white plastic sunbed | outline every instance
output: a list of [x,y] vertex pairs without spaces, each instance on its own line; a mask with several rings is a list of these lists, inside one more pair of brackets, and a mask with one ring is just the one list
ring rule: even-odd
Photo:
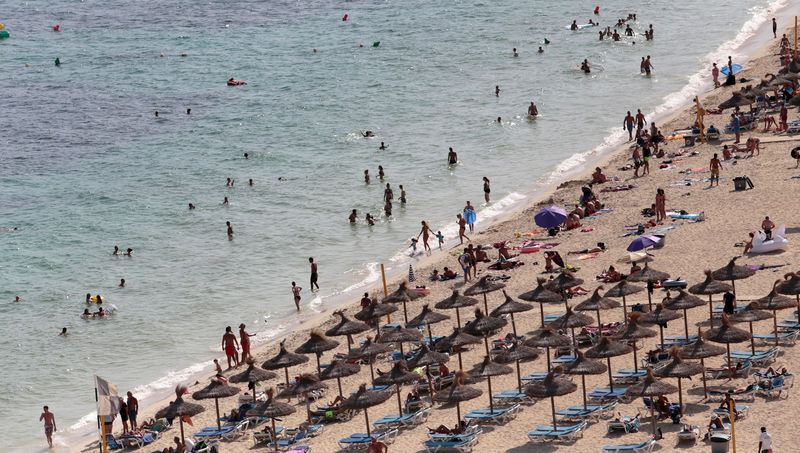
[[469,453],[477,442],[478,440],[478,436],[474,434],[466,438],[447,440],[431,440],[424,443],[425,448],[427,453],[435,453],[442,449],[454,449],[463,453]]
[[520,403],[516,403],[511,406],[504,408],[496,409],[492,411],[488,409],[484,409],[474,410],[465,415],[464,418],[468,420],[474,420],[479,423],[485,423],[489,422],[501,425],[515,418],[520,408]]
[[538,426],[535,430],[528,433],[529,440],[534,442],[561,441],[572,442],[582,436],[582,432],[586,428],[587,424],[584,420],[576,425],[554,428],[548,425]]
[[386,416],[372,423],[376,428],[389,427],[394,427],[403,428],[416,426],[425,422],[426,421],[430,411],[429,406],[414,413],[398,415],[395,414]]
[[640,444],[633,444],[613,446],[604,446],[602,449],[603,452],[618,453],[626,452],[641,453],[647,453],[651,452],[655,444],[655,439],[651,437],[651,438],[644,442]]

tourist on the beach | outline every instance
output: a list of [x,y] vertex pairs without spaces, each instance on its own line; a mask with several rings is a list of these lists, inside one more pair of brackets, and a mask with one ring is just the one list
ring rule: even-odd
[[519,54],[516,48],[513,48],[513,56],[518,58]]
[[508,260],[512,258],[512,256],[508,250],[506,242],[501,242],[498,247],[498,260],[503,261]]
[[412,249],[412,257],[416,250],[417,250],[418,238],[416,237],[412,237],[411,240],[411,246],[410,246]]
[[374,219],[372,215],[368,213],[366,215],[366,220],[369,226],[374,226]]
[[719,176],[721,168],[721,163],[716,152],[713,156],[710,162],[711,178],[711,182],[710,186],[713,186],[715,181],[719,186]]
[[461,266],[464,273],[465,282],[468,282],[470,279],[470,257],[468,253],[466,247],[458,258],[458,261]]
[[[787,121],[788,123],[788,111],[786,107],[785,103],[782,103],[779,115],[780,121],[781,130],[784,131],[786,130],[788,126]],[[737,132],[737,142],[738,144],[739,137]]]
[[[790,45],[788,37],[785,35],[787,34],[783,34],[782,38],[780,42],[780,46],[783,47],[787,47],[787,49]],[[787,64],[788,66],[788,61]]]
[[389,450],[386,444],[380,441],[375,437],[373,437],[370,442],[368,449],[367,447],[366,453],[385,453]]
[[460,244],[463,244],[463,240],[465,239],[468,241],[470,241],[469,237],[465,234],[466,226],[466,222],[462,215],[459,213],[457,216],[459,228],[459,234]]
[[370,183],[370,179],[369,170],[365,170],[364,173],[364,179],[366,184],[368,184]]
[[655,403],[655,408],[657,412],[661,415],[670,416],[670,402],[666,396],[661,395],[657,399]]
[[63,327],[61,332],[60,332],[59,336],[66,337],[68,335],[66,327]]
[[225,351],[228,362],[228,368],[231,369],[231,362],[232,358],[236,367],[240,366],[239,365],[238,356],[237,352],[239,348],[238,342],[235,335],[234,335],[230,326],[227,326],[225,333],[222,339],[222,349]]
[[488,178],[484,176],[483,179],[483,190],[485,195],[485,199],[486,203],[490,203],[490,182]]
[[40,416],[39,422],[40,421],[44,420],[44,428],[46,437],[50,448],[54,447],[53,446],[52,441],[52,435],[57,429],[54,414],[49,411],[49,406],[43,406],[43,412]]
[[240,342],[242,350],[241,353],[241,358],[240,362],[244,364],[246,360],[250,355],[250,337],[255,336],[255,334],[249,334],[245,329],[245,325],[243,322],[239,327]]
[[454,279],[457,275],[456,273],[447,267],[444,267],[444,269],[442,275],[442,280],[447,280]]
[[427,222],[423,220],[421,223],[422,225],[421,230],[417,237],[418,238],[422,235],[424,250],[431,253],[431,249],[428,243],[429,236],[432,232]]
[[[465,206],[462,211],[463,211],[463,216],[466,220],[467,218],[474,219],[475,217],[475,210],[473,206],[471,205],[470,201],[467,201]],[[474,222],[469,222],[468,224],[470,232],[470,233],[474,232]]]
[[390,200],[387,200],[384,206],[385,215],[388,217],[391,217],[392,215],[392,204]]
[[351,223],[355,223],[357,218],[357,210],[355,209],[354,208],[349,216],[349,222]]
[[640,63],[640,73],[645,73],[645,57],[642,57]]
[[616,29],[614,29],[612,37],[612,39],[616,42],[620,41],[621,38]]
[[448,158],[448,162],[450,165],[457,164],[458,160],[457,154],[453,149],[451,146],[449,149]]
[[501,117],[497,117],[497,118],[496,122],[501,125],[502,125],[502,119]]
[[528,115],[533,116],[538,116],[538,110],[534,102],[532,100],[531,103],[529,107],[528,108]]
[[124,278],[122,278],[119,285],[118,285],[120,288],[124,288],[125,287],[125,283],[126,283]]
[[120,250],[119,250],[118,246],[115,245],[114,248],[114,252],[113,250],[112,255],[118,255],[120,254]]
[[581,68],[579,68],[587,74],[591,73],[591,68],[589,64],[587,59],[584,59],[582,63],[581,64]]
[[717,430],[724,429],[724,424],[718,414],[712,413],[712,414],[708,427],[709,434],[712,430]]
[[601,42],[604,38],[605,33],[602,29],[600,32],[599,30],[599,39]]
[[736,138],[734,142],[734,144],[736,144],[740,143],[740,120],[737,114],[731,114],[731,124]]
[[580,217],[576,214],[571,214],[565,219],[564,226],[565,230],[570,230],[582,226],[581,222],[580,221]]
[[775,18],[772,18],[772,27],[774,38],[777,38],[777,23]]
[[136,419],[139,407],[138,406],[138,400],[133,396],[132,392],[128,391],[127,394],[127,412],[130,423],[131,430],[137,430],[137,421]]
[[231,221],[226,221],[227,230],[227,234],[230,238],[231,237],[234,235],[234,231],[230,222]]
[[761,433],[759,437],[759,445],[758,449],[759,453],[773,453],[772,444],[772,439],[771,435],[767,433],[767,427],[761,427]]
[[404,204],[407,202],[406,195],[406,191],[403,186],[404,185],[399,185],[399,187],[401,191],[400,197],[399,199],[402,204]]
[[638,110],[637,108],[637,114],[635,117],[638,129],[643,129],[644,127],[647,123],[646,119],[644,115],[639,108]]
[[592,175],[592,179],[591,184],[605,183],[607,180],[606,176],[603,173],[601,168],[600,167],[596,167],[595,171]]
[[764,220],[762,222],[761,227],[766,236],[766,240],[771,240],[772,238],[772,231],[775,227],[775,224],[770,220],[769,216],[766,216]]
[[753,246],[754,232],[750,232],[749,235],[749,240],[745,241],[744,244],[744,250],[743,254],[747,254],[752,248]]
[[590,248],[579,250],[581,251],[568,251],[567,255],[576,254],[584,254],[593,253],[604,252],[605,250],[605,244],[601,241],[596,247],[589,249]]
[[435,281],[433,282],[440,281],[441,279],[441,275],[438,270],[439,269],[434,269],[431,276],[431,281]]
[[372,302],[372,301],[369,297],[368,293],[366,291],[360,302],[362,308],[365,308],[369,306]]
[[378,171],[378,176],[381,181],[382,180],[384,179],[385,175],[383,168],[380,164],[378,167],[379,173]]
[[311,272],[310,277],[310,288],[313,292],[316,285],[316,290],[319,290],[319,286],[317,282],[318,276],[317,263],[315,263],[313,257],[309,257],[310,268]]
[[300,301],[301,299],[300,292],[302,289],[301,287],[297,286],[295,282],[293,280],[292,285],[292,290],[294,302],[298,311],[300,310]]
[[475,256],[476,262],[489,262],[488,253],[484,250],[483,246],[478,245],[475,251]]
[[636,145],[633,152],[632,158],[634,162],[634,177],[639,177],[639,169],[642,165],[642,164],[639,151],[639,147],[640,146]]
[[734,314],[735,307],[735,303],[736,299],[734,294],[727,290],[723,295],[723,299],[724,303],[723,308],[723,313],[730,315]]
[[249,159],[249,155],[246,151],[243,156],[245,160]]
[[383,141],[382,143],[381,141],[381,144],[379,148],[379,150],[386,150],[388,148]]
[[720,86],[720,84],[718,80],[719,74],[719,70],[716,63],[713,63],[712,70],[712,76],[715,88]]
[[98,311],[93,313],[92,312],[92,317],[105,317],[107,313],[106,312],[103,307],[100,307]]
[[627,25],[625,31],[625,35],[628,36],[633,36],[635,35],[630,25]]
[[[634,273],[642,270],[641,266],[639,266],[639,264],[635,262],[632,262],[631,269],[630,268],[629,274],[633,274]],[[649,288],[648,288],[649,290],[651,289]]]
[[217,374],[221,374],[222,373],[222,369],[220,364],[219,363],[218,359],[214,358],[213,361],[215,368],[215,370]]
[[221,204],[225,205],[229,205],[229,201],[227,197],[224,197],[223,203]]
[[187,108],[186,113],[188,115],[192,114],[191,113],[191,108]]
[[722,151],[724,160],[728,160],[732,159],[732,155],[731,150],[727,145],[724,145]]
[[444,237],[441,231],[437,231],[437,237],[439,249],[442,250],[442,249],[444,242]]
[[231,187],[232,185],[232,181],[230,177],[228,177],[226,181],[226,185],[227,187]]
[[159,111],[156,110],[154,113],[155,117],[159,117]]
[[659,188],[657,190],[657,194],[655,198],[656,212],[656,222],[663,222],[666,218],[665,204],[666,202],[665,193],[663,189]]
[[384,201],[389,201],[393,200],[393,192],[391,188],[389,183],[387,183],[386,186],[384,193]]
[[649,174],[650,169],[649,166],[649,162],[651,154],[649,146],[648,147],[646,143],[642,148],[642,176]]
[[633,140],[634,117],[632,116],[630,111],[628,111],[626,116],[623,121],[623,130],[627,130],[629,134],[629,141]]
[[125,434],[129,431],[128,424],[128,416],[127,405],[125,401],[122,397],[119,397],[119,413],[123,426],[123,434]]
[[498,84],[497,86],[496,84],[495,90],[495,94],[498,98],[499,97],[500,91],[501,91]]
[[476,267],[477,262],[475,253],[475,249],[474,249],[472,244],[469,244],[467,248],[467,252],[470,258],[470,266],[472,270],[473,276],[473,278],[477,278],[476,274],[477,272],[477,265]]

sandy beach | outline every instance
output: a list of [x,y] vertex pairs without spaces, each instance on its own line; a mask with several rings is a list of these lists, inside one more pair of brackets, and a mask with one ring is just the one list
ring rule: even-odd
[[[622,237],[628,226],[650,221],[640,213],[654,203],[657,188],[665,189],[667,211],[683,211],[706,216],[703,222],[669,218],[646,231],[666,229],[663,249],[652,250],[651,267],[688,281],[689,286],[703,281],[705,269],[719,269],[744,251],[733,244],[745,242],[749,232],[757,231],[766,215],[778,225],[785,224],[789,245],[782,251],[763,254],[747,254],[737,259],[737,265],[780,266],[756,271],[754,276],[736,282],[737,304],[765,296],[784,274],[796,271],[799,212],[792,213],[791,195],[799,182],[792,177],[800,173],[789,152],[800,144],[798,136],[765,132],[763,119],[755,130],[742,133],[742,146],[749,136],[760,138],[760,152],[753,157],[723,161],[719,186],[709,187],[709,161],[715,152],[722,156],[722,145],[733,145],[733,134],[724,134],[720,139],[686,148],[682,139],[661,144],[668,156],[650,159],[650,175],[636,178],[632,169],[620,170],[632,162],[630,144],[624,145],[597,164],[611,181],[593,187],[608,211],[597,217],[583,218],[581,227],[550,237],[534,225],[533,217],[541,208],[575,203],[594,169],[562,183],[515,214],[472,235],[472,244],[488,245],[508,241],[511,254],[518,254],[525,240],[559,244],[554,247],[585,283],[579,285],[590,293],[602,284],[606,290],[614,285],[597,282],[595,277],[612,265],[626,275],[631,264],[617,262],[635,236]],[[551,423],[550,403],[546,399],[523,405],[515,419],[503,425],[485,424],[474,451],[547,451],[596,452],[604,445],[635,444],[650,438],[651,423],[640,398],[617,404],[615,411],[628,416],[642,411],[641,430],[633,434],[607,433],[605,419],[589,424],[582,437],[573,443],[532,444],[526,434],[539,425]],[[784,422],[798,416],[796,393],[789,393],[788,398],[766,398],[759,396],[749,403],[749,416],[736,421],[736,443],[747,451],[757,448],[761,425],[769,428],[777,451],[788,451],[797,443]],[[418,285],[425,283],[432,289],[427,296],[408,304],[408,318],[418,315],[424,304],[433,305],[449,296],[454,289],[463,291],[474,281],[427,282],[429,274],[446,266],[460,269],[452,253],[438,253],[413,265]],[[548,278],[558,274],[545,274],[543,250],[514,258],[525,264],[515,270],[488,271],[488,263],[479,263],[478,276],[507,276],[505,291],[513,298],[536,287],[537,278]],[[456,416],[454,405],[435,403],[425,424],[402,430],[388,451],[423,451],[428,427],[454,424]],[[704,400],[700,375],[683,380],[684,424],[700,425],[704,434],[711,411],[720,403]],[[339,451],[337,440],[366,431],[362,412],[348,421],[326,424],[321,435],[299,442],[319,453]],[[747,61],[737,78],[763,78],[765,74],[779,72],[777,39]],[[329,311],[310,320],[283,340],[291,352],[306,340],[311,329],[326,331],[339,320]],[[655,448],[660,452],[691,448],[691,444],[679,443],[676,434],[681,425],[662,418],[658,423],[664,435]],[[665,135],[692,125],[696,119],[694,105],[682,109],[657,125]],[[710,110],[750,83],[739,83],[732,87],[721,87],[700,95],[703,105]],[[248,430],[236,441],[220,443],[220,452],[269,451],[265,445],[253,447],[253,430]],[[206,407],[186,428],[187,436],[215,422],[214,400],[192,401]],[[541,327],[538,303],[533,310],[515,316],[518,333],[526,335]],[[708,329],[708,305],[688,310],[689,334]],[[487,384],[484,380],[471,384],[485,394],[461,404],[461,412],[488,408]],[[784,366],[796,374],[797,347],[782,345],[774,367]],[[362,366],[359,374],[341,379],[346,395],[369,381],[369,366]],[[369,410],[370,422],[397,412],[396,399],[392,398]],[[297,411],[277,424],[294,429],[307,418],[304,405],[292,398]],[[555,399],[556,410],[582,403],[579,377],[573,377],[579,391]],[[465,370],[480,362],[486,354],[482,345],[476,345],[463,354]],[[515,374],[493,377],[493,393],[517,388]],[[153,452],[169,446],[179,431],[175,427],[141,451]],[[730,121],[730,109],[721,114],[706,114],[703,124],[721,129]],[[277,354],[277,341],[254,350],[257,365]],[[538,359],[522,364],[522,375],[547,369],[544,350]],[[751,377],[709,381],[712,386],[743,387],[754,381]],[[448,335],[456,324],[454,319],[432,325],[433,335]],[[607,386],[607,374],[586,376],[587,389]],[[316,372],[314,359],[290,369],[291,376]],[[633,366],[631,354],[612,359],[613,371]],[[734,191],[733,177],[749,176],[753,189]],[[670,322],[663,335],[683,335],[684,325],[680,319]],[[603,312],[603,322],[623,321],[622,308]],[[772,319],[754,322],[754,333],[772,333]],[[328,394],[311,406],[332,401],[337,393],[335,381],[328,381]],[[646,290],[627,297],[627,305],[647,304]],[[503,302],[502,291],[487,294],[490,311]],[[656,347],[657,337],[639,343],[639,357]],[[167,400],[140,411],[139,420],[150,418]],[[596,254],[567,254],[594,247],[602,241],[607,250]],[[227,413],[238,404],[235,397],[219,401],[221,411]],[[564,304],[545,304],[545,314],[563,314]],[[356,299],[342,308],[349,318],[361,308]],[[259,391],[283,382],[283,372],[278,377],[260,384]],[[636,186],[628,191],[606,192],[602,189],[625,184]],[[622,120],[628,107],[614,106],[607,109]],[[188,386],[191,393],[208,385],[207,377]],[[380,358],[374,366],[388,372],[392,362]],[[72,451],[98,451],[96,441]],[[721,357],[706,359],[706,366],[722,366]],[[338,336],[341,345],[330,352],[346,352],[346,339]],[[666,292],[656,288],[652,300],[661,302]],[[462,318],[470,320],[475,316],[469,308],[460,310]],[[587,294],[569,299],[570,307],[588,298]],[[387,282],[390,293],[405,277]],[[370,331],[354,336],[356,343],[375,333]],[[498,339],[511,330],[510,324],[493,336]],[[709,444],[699,440],[695,448],[709,451]],[[798,118],[797,107],[790,107],[789,120]],[[460,249],[451,239],[445,245],[448,251]],[[778,320],[791,316],[792,310],[779,311]],[[391,316],[393,322],[402,321],[402,309]],[[453,371],[458,363],[453,356],[447,366]],[[320,361],[328,363],[332,354],[325,352]],[[747,349],[750,343],[739,343],[734,349]],[[489,250],[491,260],[497,258],[497,249]],[[768,349],[771,344],[762,342],[756,348]],[[412,386],[402,388],[404,399]],[[370,295],[383,296],[374,288]],[[453,311],[440,311],[455,318]],[[677,401],[677,394],[672,394],[669,401]],[[117,421],[115,435],[122,430]],[[766,114],[778,118],[778,111]],[[675,386],[676,379],[664,379]],[[721,304],[721,295],[713,298]],[[736,326],[747,329],[747,323]]]

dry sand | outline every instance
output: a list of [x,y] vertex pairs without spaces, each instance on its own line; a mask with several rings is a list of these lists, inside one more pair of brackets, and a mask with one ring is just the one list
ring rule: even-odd
[[[670,186],[687,178],[706,179],[710,173],[682,174],[683,169],[708,167],[711,155],[733,140],[725,134],[722,141],[683,149],[683,140],[670,141],[666,147],[668,154],[686,150],[697,155],[678,158],[671,170],[659,170],[660,159],[651,160],[651,175],[634,179],[632,170],[617,170],[631,161],[628,145],[608,157],[603,165],[605,174],[637,186],[634,190],[612,193],[598,193],[603,203],[614,211],[582,223],[592,232],[567,231],[548,241],[561,243],[557,248],[570,264],[581,267],[577,275],[586,281],[582,286],[592,292],[599,284],[593,278],[611,264],[627,274],[628,265],[615,263],[634,237],[621,238],[625,226],[646,221],[639,212],[654,203],[657,188],[665,188],[667,209],[706,213],[706,221],[668,220],[658,227],[675,226],[679,228],[667,232],[665,248],[654,251],[653,267],[687,279],[691,285],[703,279],[703,269],[717,269],[744,250],[733,245],[746,239],[748,232],[757,230],[766,214],[778,224],[785,223],[790,244],[785,252],[743,256],[738,264],[779,264],[788,266],[757,272],[755,276],[735,284],[740,301],[764,296],[784,273],[797,270],[797,247],[800,213],[791,206],[800,181],[791,177],[800,173],[788,152],[800,143],[800,138],[761,132],[763,122],[756,132],[743,134],[742,142],[750,135],[762,138],[760,156],[724,163],[719,188],[698,181],[689,186]],[[533,427],[551,422],[549,401],[523,406],[517,418],[504,426],[486,425],[474,451],[547,451],[596,452],[604,445],[638,443],[650,437],[650,417],[643,416],[641,432],[623,435],[607,433],[605,421],[590,424],[582,437],[573,444],[531,445],[526,435]],[[760,425],[769,427],[778,451],[787,451],[797,445],[792,430],[781,426],[799,415],[794,392],[786,399],[766,399],[759,396],[750,405],[750,416],[736,423],[736,444],[748,451],[756,450]],[[532,216],[542,207],[577,200],[582,185],[589,180],[589,172],[564,184],[509,218],[488,227],[473,236],[473,244],[490,244],[505,240],[518,247],[526,237],[518,238],[517,234],[535,229]],[[454,406],[435,404],[426,425],[404,430],[388,451],[422,451],[428,426],[453,425],[456,417]],[[507,292],[514,297],[534,287],[543,270],[544,258],[540,252],[519,256],[525,266],[508,272]],[[303,443],[319,453],[338,451],[337,441],[352,433],[365,432],[363,413],[348,422],[326,425],[323,434]],[[684,380],[685,422],[707,426],[710,410],[719,404],[703,401],[701,379]],[[763,77],[766,72],[777,72],[777,40],[750,61],[738,77]],[[463,279],[433,283],[430,295],[409,305],[409,317],[415,316],[426,302],[432,305],[465,285]],[[414,266],[418,279],[446,266],[459,269],[455,257],[441,252]],[[694,123],[694,109],[690,105],[659,126],[665,135]],[[220,451],[235,453],[268,450],[264,445],[254,448],[250,430],[236,442],[223,442]],[[680,427],[667,421],[659,422],[665,435],[656,448],[663,452],[680,449],[675,433]],[[205,426],[214,426],[214,402],[201,400],[207,411],[193,418],[194,427],[187,427],[187,435]],[[539,328],[539,308],[516,316],[517,329],[523,334]],[[703,104],[711,109],[743,85],[716,89],[701,96]],[[609,250],[594,259],[577,260],[566,252],[593,247],[602,240]],[[701,307],[689,311],[689,328],[693,333],[708,326],[708,309]],[[798,373],[795,361],[800,360],[799,348],[784,347],[776,363]],[[462,404],[462,412],[488,407],[486,381],[474,384],[485,395]],[[359,374],[342,380],[346,394],[370,379],[366,365]],[[369,410],[370,421],[397,411],[395,398]],[[281,420],[282,426],[295,427],[305,420],[304,406],[293,400],[298,412]],[[493,392],[515,388],[515,375],[493,378]],[[464,354],[465,368],[479,362],[485,355],[482,344]],[[555,400],[557,409],[582,403],[580,390]],[[756,187],[752,190],[734,191],[732,177],[748,175]],[[297,330],[285,338],[291,351],[307,338],[309,330]],[[178,429],[172,429],[144,451],[151,452],[168,446]],[[546,370],[544,354],[535,361],[522,364],[522,374]],[[255,350],[258,365],[277,352],[277,342]],[[309,324],[324,331],[336,321],[329,312]],[[642,403],[638,400],[616,406],[623,415],[634,415]],[[632,367],[632,355],[612,359],[613,370]],[[704,122],[722,128],[730,115],[707,115]],[[606,386],[606,374],[586,377],[587,387]],[[433,325],[434,335],[450,334],[455,321]],[[665,335],[683,334],[683,321],[670,322]],[[313,358],[307,364],[290,369],[293,376],[315,370]],[[621,308],[604,313],[604,322],[623,320]],[[753,378],[713,382],[714,385],[741,386],[751,382]],[[756,333],[771,333],[771,320],[754,323]],[[489,294],[490,310],[502,303],[502,293]],[[220,400],[221,409],[227,413],[236,405],[234,399]],[[140,419],[152,416],[165,402],[143,410]],[[647,301],[645,291],[628,298],[628,304]],[[563,312],[563,304],[545,305],[545,313]],[[359,309],[356,300],[344,307],[349,316]],[[657,339],[647,339],[640,351],[652,350]],[[328,396],[319,402],[332,401],[336,382],[331,382]],[[722,365],[721,357],[708,359],[707,366]],[[206,385],[207,378],[189,388],[190,393]],[[486,264],[479,265],[479,275],[502,273],[486,271]],[[385,371],[392,365],[383,359],[376,366]],[[270,387],[283,380],[281,375],[265,384]],[[779,320],[791,315],[791,309],[779,313]],[[708,451],[710,446],[701,442],[695,447]],[[795,108],[789,110],[790,120],[798,116]],[[653,297],[659,300],[665,295],[658,289]],[[462,310],[462,317],[472,319],[469,310]],[[736,349],[747,349],[748,343],[736,345]],[[571,305],[583,300],[584,296],[572,299]],[[450,369],[457,367],[457,361],[451,359]],[[362,341],[367,334],[360,334],[354,340]],[[406,387],[401,394],[404,398],[411,387]],[[390,282],[390,292],[398,283]],[[331,353],[321,359],[329,362]]]

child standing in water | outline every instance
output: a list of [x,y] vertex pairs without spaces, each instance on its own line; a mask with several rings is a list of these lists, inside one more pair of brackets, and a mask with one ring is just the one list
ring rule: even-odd
[[437,231],[437,237],[438,241],[439,249],[442,250],[444,242],[444,238],[442,233],[440,232],[442,231]]

